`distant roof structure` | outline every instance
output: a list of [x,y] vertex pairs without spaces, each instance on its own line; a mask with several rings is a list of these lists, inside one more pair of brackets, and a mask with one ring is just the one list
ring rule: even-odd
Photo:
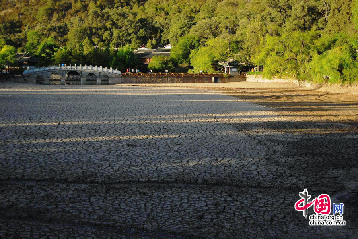
[[17,53],[16,59],[18,62],[20,66],[34,66],[38,63],[38,59],[36,57],[30,56],[29,57],[28,53],[19,53],[18,55]]
[[146,47],[141,47],[134,51],[134,52],[144,63],[145,64],[149,64],[153,56],[161,55],[164,56],[170,56],[170,52],[171,48],[167,47],[154,49],[144,48]]

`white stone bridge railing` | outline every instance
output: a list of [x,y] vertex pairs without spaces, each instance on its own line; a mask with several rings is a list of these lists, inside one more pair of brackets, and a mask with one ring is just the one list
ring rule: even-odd
[[84,65],[86,66],[79,65],[78,67],[77,65],[71,66],[73,65],[68,66],[64,66],[58,65],[60,66],[54,66],[37,68],[33,68],[31,69],[25,70],[23,74],[37,74],[42,72],[55,71],[79,71],[92,73],[96,72],[100,73],[104,73],[112,75],[121,75],[121,71],[120,71],[116,69],[99,66],[91,66]]

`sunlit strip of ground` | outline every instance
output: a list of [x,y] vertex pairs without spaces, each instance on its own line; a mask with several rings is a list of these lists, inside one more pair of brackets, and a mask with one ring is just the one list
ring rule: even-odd
[[[106,92],[108,93],[92,91],[94,92],[91,92],[86,91],[81,94],[91,94],[110,95],[131,96],[150,96],[171,95],[196,95],[196,93],[194,92],[185,92],[187,93],[181,92],[168,92],[164,93],[152,92],[153,93],[147,92],[146,93],[140,92],[127,93],[115,92]],[[51,93],[50,91],[48,92],[39,92],[28,91],[25,95],[33,94],[34,95],[45,95]],[[79,92],[74,91],[72,92],[57,92],[52,94],[59,95],[72,95],[77,93]],[[13,91],[15,92],[3,92],[0,94],[5,95],[19,95],[19,92]],[[197,95],[221,95],[218,93],[201,93]]]
[[89,137],[68,138],[41,139],[33,140],[14,140],[9,142],[14,143],[19,143],[24,144],[31,143],[29,144],[36,143],[60,143],[71,142],[92,141],[92,142],[99,141],[122,140],[128,140],[149,139],[153,139],[172,138],[176,138],[182,136],[180,135],[129,135],[127,136],[109,136]]
[[[109,122],[111,121],[101,122],[62,122],[59,124],[66,125],[79,125],[102,124],[146,124],[150,123],[155,124],[178,123],[201,123],[210,122],[227,123],[242,122],[240,123],[253,122],[267,122],[271,120],[270,119],[258,117],[254,117],[250,118],[246,118],[248,119],[242,118],[238,119],[226,118],[216,118],[194,119],[173,120],[151,121],[130,121],[132,120],[125,121],[121,121]],[[19,124],[0,124],[0,127],[15,126],[51,126],[60,125],[57,123],[21,123]],[[275,121],[275,119],[273,119],[270,121]]]
[[[258,111],[249,111],[247,112],[242,112],[222,114],[199,114],[177,115],[156,115],[140,116],[116,117],[111,121],[107,120],[101,121],[67,121],[59,123],[65,125],[76,125],[99,124],[120,124],[149,123],[182,123],[205,122],[211,122],[219,120],[235,120],[235,117],[237,117],[241,120],[246,117],[251,119],[275,117],[275,114],[266,112]],[[58,125],[59,122],[20,122],[18,123],[1,123],[0,127],[23,126],[47,126]]]
[[[117,135],[109,136],[88,137],[66,138],[60,138],[42,139],[20,140],[8,140],[7,143],[20,144],[25,144],[46,143],[57,143],[76,142],[80,142],[84,141],[88,142],[107,141],[133,140],[137,140],[160,139],[172,138],[187,137],[202,137],[206,135],[196,134],[164,134],[162,135],[137,135],[115,136]],[[237,133],[238,132],[232,131],[226,131],[216,135],[236,135]]]

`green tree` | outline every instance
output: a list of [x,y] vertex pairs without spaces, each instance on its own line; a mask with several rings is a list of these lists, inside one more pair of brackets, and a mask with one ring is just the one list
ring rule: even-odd
[[190,55],[192,51],[199,48],[200,44],[199,38],[193,35],[187,35],[179,39],[179,42],[175,45],[173,47],[171,51],[171,58],[176,62],[179,64],[189,64],[190,62]]
[[54,55],[58,48],[57,44],[55,42],[53,37],[50,37],[41,42],[41,43],[36,53],[39,59],[39,65],[42,66],[48,66],[54,63]]
[[26,51],[31,55],[35,54],[39,47],[41,43],[41,35],[36,31],[29,31],[27,34],[27,42],[25,46]]
[[224,35],[219,37],[211,39],[206,42],[206,44],[210,49],[210,50],[214,56],[215,60],[222,62],[228,60],[228,59],[233,57],[233,55],[237,52],[232,51],[231,47],[230,40],[230,36]]
[[219,71],[220,66],[218,65],[220,64],[222,65],[230,59],[234,59],[238,49],[237,47],[232,47],[231,42],[230,36],[224,35],[219,37],[211,39],[207,41],[205,46],[201,46],[198,51],[192,51],[190,58],[191,59],[191,63],[193,67],[195,72],[201,72],[199,71],[208,72],[214,72]]
[[45,5],[39,8],[37,15],[37,19],[42,22],[45,22],[49,21],[53,14],[55,10],[55,2],[52,0],[47,0]]
[[292,0],[291,3],[292,9],[290,15],[285,23],[285,30],[292,31],[308,31],[314,28],[317,29],[321,29],[325,26],[324,21],[325,8],[328,6],[326,1],[308,0]]
[[84,24],[84,21],[80,18],[74,18],[71,23],[67,37],[68,37],[68,41],[67,42],[66,47],[71,50],[72,54],[72,63],[75,64],[85,64],[86,62],[84,51],[84,46],[83,41],[84,43],[85,39],[90,37],[89,35],[88,37],[89,31],[88,27]]
[[358,29],[358,0],[353,0],[353,5],[352,9],[353,21],[355,25],[356,29]]
[[74,18],[71,23],[67,37],[68,37],[67,46],[69,48],[75,51],[83,52],[83,41],[87,38],[91,37],[88,28],[85,24],[83,20],[79,18]]
[[113,61],[112,55],[109,48],[104,48],[94,47],[91,52],[89,52],[86,56],[86,64],[90,64],[99,66],[108,67],[110,66]]
[[331,34],[350,31],[350,28],[352,24],[352,7],[354,10],[353,1],[354,0],[328,0],[329,5],[330,9],[327,19],[327,25],[325,29],[329,34]]
[[181,11],[175,14],[171,18],[170,26],[168,34],[168,38],[171,44],[174,45],[179,41],[179,39],[185,35],[195,23],[195,18],[193,14],[192,9],[189,7],[183,10],[181,9],[177,11]]
[[83,45],[83,51],[84,55],[88,55],[90,53],[94,51],[94,45],[91,40],[87,37],[88,38],[85,38],[81,44]]
[[149,69],[154,71],[155,72],[163,72],[166,70],[170,71],[169,72],[173,71],[173,67],[174,68],[171,60],[168,56],[158,55],[154,55],[151,60],[151,61],[148,66]]
[[279,76],[294,78],[301,78],[306,76],[307,71],[306,67],[312,57],[311,56],[316,41],[319,37],[319,32],[313,31],[297,31],[285,33],[281,36],[273,36],[267,35],[265,41],[261,47],[261,51],[255,56],[254,61],[257,65],[264,65],[264,76],[268,77]]
[[66,64],[68,65],[72,63],[72,54],[71,50],[65,47],[62,47],[57,50],[54,55],[54,63],[55,65],[62,64]]
[[111,65],[114,68],[118,69],[123,72],[126,72],[127,69],[132,68],[138,69],[140,64],[140,63],[137,57],[130,46],[124,46],[126,47],[119,48],[116,54],[114,54]]
[[167,57],[159,55],[157,56],[153,56],[150,63],[149,63],[148,67],[149,69],[154,71],[155,72],[159,72],[164,71],[166,67]]
[[198,50],[196,50],[192,51],[191,56],[190,54],[191,63],[194,72],[204,72],[211,73],[215,72],[214,66],[215,60],[215,58],[213,54],[210,50],[211,50],[210,47],[202,47]]
[[2,49],[6,44],[6,42],[4,38],[0,38],[0,49]]
[[15,62],[16,52],[16,48],[12,46],[8,45],[4,45],[0,52],[0,66],[3,70],[6,67],[12,66]]
[[[310,71],[311,78],[313,81],[322,83],[323,82],[350,84],[358,81],[358,72],[357,55],[358,55],[356,50],[358,37],[351,38],[347,35],[343,34],[338,35],[334,36],[334,43],[327,44],[325,45],[330,45],[330,49],[328,49],[322,52],[318,51],[314,54],[312,61],[308,64]],[[325,38],[331,41],[332,43],[332,40],[328,38]]]
[[196,25],[195,25],[191,28],[189,33],[196,36],[204,42],[209,39],[212,38],[214,38],[220,35],[220,32],[218,18],[211,18],[209,19],[205,19],[198,21]]

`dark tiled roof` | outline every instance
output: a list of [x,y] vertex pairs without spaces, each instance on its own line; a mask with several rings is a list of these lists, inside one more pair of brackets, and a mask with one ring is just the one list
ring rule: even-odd
[[31,56],[29,56],[25,53],[26,54],[19,54],[16,56],[16,60],[20,63],[29,62],[33,63],[37,63],[38,61],[39,60],[35,57]]
[[170,49],[164,48],[159,48],[157,49],[141,49],[136,51],[135,54],[139,56],[137,57],[151,59],[153,56],[158,55],[170,56]]

